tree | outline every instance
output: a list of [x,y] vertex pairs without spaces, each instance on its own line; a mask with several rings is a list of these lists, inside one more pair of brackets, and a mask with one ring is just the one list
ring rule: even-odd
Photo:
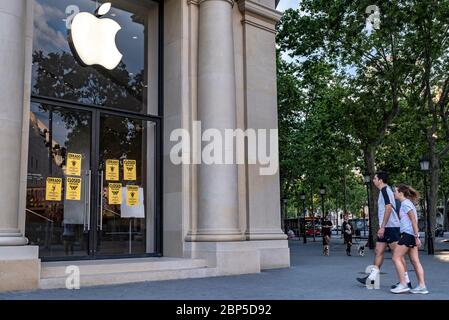
[[449,3],[445,1],[428,0],[423,2],[419,1],[413,1],[410,10],[414,36],[411,43],[420,53],[419,68],[414,72],[417,80],[407,93],[413,98],[414,105],[420,116],[419,123],[427,144],[427,151],[430,161],[430,171],[429,206],[431,235],[434,236],[439,189],[442,160],[449,154],[449,50],[448,46],[449,36]]
[[[355,89],[346,97],[347,113],[353,120],[353,135],[358,139],[364,158],[364,166],[373,174],[376,162],[376,154],[382,145],[401,110],[407,108],[406,112],[415,115],[416,123],[408,122],[411,126],[408,134],[419,134],[418,127],[422,131],[423,137],[414,137],[420,148],[414,148],[413,144],[402,144],[399,149],[409,146],[415,151],[406,153],[418,157],[411,160],[416,163],[419,158],[417,151],[429,153],[431,164],[429,197],[432,229],[434,224],[442,159],[449,153],[449,69],[448,39],[449,35],[449,2],[436,0],[416,1],[397,0],[379,3],[381,24],[379,29],[374,29],[366,24],[365,9],[373,3],[366,1],[335,1],[303,0],[300,5],[300,9],[286,11],[279,29],[278,43],[282,51],[291,55],[298,66],[321,58],[337,66],[336,72],[345,75],[347,87]],[[378,165],[395,164],[390,161],[378,161]],[[421,140],[425,140],[425,148],[421,149]],[[403,125],[399,121],[395,125]]]
[[[300,69],[284,61],[278,60],[278,94],[279,116],[281,175],[282,197],[286,197],[297,201],[289,201],[290,205],[295,204],[298,212],[302,206],[299,196],[300,191],[307,191],[310,208],[318,208],[321,213],[321,204],[318,197],[311,197],[309,192],[316,193],[320,184],[326,185],[328,191],[326,197],[326,208],[337,208],[337,204],[343,204],[342,190],[345,176],[350,180],[355,179],[355,174],[348,169],[353,167],[358,158],[357,149],[352,139],[341,127],[343,104],[339,104],[345,94],[343,88],[338,87],[339,78],[332,72],[332,67],[321,61],[315,61]],[[358,207],[353,211],[359,211],[365,201],[359,197],[354,197],[350,207]],[[335,83],[336,87],[331,86],[330,83]]]
[[[332,1],[307,0],[300,2],[300,10],[288,10],[284,15],[279,29],[278,42],[281,49],[295,57],[295,61],[299,66],[318,59],[324,60],[335,67],[335,72],[344,78],[343,83],[347,91],[344,102],[346,108],[345,115],[352,125],[346,127],[349,134],[353,136],[362,152],[364,166],[373,177],[375,170],[375,162],[376,150],[381,143],[394,119],[398,114],[402,103],[400,93],[401,87],[414,71],[414,62],[417,58],[417,54],[408,45],[407,31],[408,19],[405,14],[392,14],[400,12],[405,4],[404,1],[392,1],[381,6],[382,18],[382,29],[373,31],[366,27],[365,9],[371,4],[366,1]],[[375,211],[375,190],[370,195],[372,208],[371,213]],[[377,217],[371,216],[372,226],[376,225]]]

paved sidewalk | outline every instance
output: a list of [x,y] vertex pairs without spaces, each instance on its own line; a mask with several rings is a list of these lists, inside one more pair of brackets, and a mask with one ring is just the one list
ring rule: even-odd
[[[353,247],[353,256],[349,257],[345,255],[345,248],[341,239],[335,235],[332,240],[330,256],[326,257],[322,256],[321,238],[317,238],[316,243],[310,240],[306,245],[297,240],[290,240],[291,256],[291,268],[265,271],[258,274],[198,279],[175,280],[97,287],[88,287],[77,290],[68,290],[64,289],[0,294],[0,299],[112,299],[125,300],[129,299],[172,300],[206,300],[210,299],[231,300],[244,300],[248,299],[265,300],[339,299],[344,300],[391,300],[404,299],[431,300],[444,299],[449,300],[449,242],[442,242],[442,239],[437,240],[436,248],[448,250],[431,257],[421,250],[421,258],[426,274],[426,279],[430,295],[418,295],[408,294],[394,295],[389,292],[390,285],[398,281],[388,252],[382,269],[380,290],[368,290],[355,281],[355,277],[361,276],[366,266],[372,263],[374,253],[368,249],[364,257],[356,255],[356,246]],[[416,285],[416,278],[413,271],[409,271],[413,285]]]

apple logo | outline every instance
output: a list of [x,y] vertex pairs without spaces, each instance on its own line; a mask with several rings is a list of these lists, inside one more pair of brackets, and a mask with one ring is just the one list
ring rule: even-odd
[[72,21],[69,37],[70,46],[76,58],[85,66],[96,65],[100,65],[109,70],[113,70],[121,62],[122,55],[116,47],[115,38],[116,34],[121,28],[119,24],[111,19],[107,18],[99,18],[109,12],[112,4],[108,2],[101,5],[95,12],[95,16],[87,12],[81,12],[75,15]]

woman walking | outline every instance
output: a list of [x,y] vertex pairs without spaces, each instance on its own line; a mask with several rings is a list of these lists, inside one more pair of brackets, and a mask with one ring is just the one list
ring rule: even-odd
[[[417,212],[414,203],[419,199],[419,193],[408,185],[400,184],[395,188],[394,197],[401,201],[401,207],[399,212],[401,237],[397,244],[397,246],[393,253],[393,257],[392,259],[397,271],[399,278],[399,284],[390,290],[393,293],[402,293],[407,292],[425,294],[429,293],[425,284],[424,275],[424,271],[419,259],[418,249],[421,245],[421,242],[419,238],[419,231],[417,221]],[[418,279],[418,286],[413,289],[410,289],[407,284],[405,274],[407,270],[405,270],[403,261],[405,254],[408,254]]]
[[344,217],[344,221],[342,225],[343,234],[344,238],[344,242],[346,243],[346,254],[349,256],[351,256],[352,239],[352,235],[353,229],[351,224],[348,220],[348,214],[345,214]]

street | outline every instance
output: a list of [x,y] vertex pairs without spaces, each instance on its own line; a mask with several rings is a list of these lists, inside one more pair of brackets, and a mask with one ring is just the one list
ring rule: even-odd
[[[449,242],[443,242],[449,239],[437,238],[436,249],[442,250],[434,256],[429,256],[421,250],[421,259],[425,272],[427,286],[430,292],[428,295],[415,295],[410,293],[395,295],[389,292],[390,286],[398,281],[391,260],[391,254],[387,253],[381,272],[381,290],[368,290],[357,282],[355,278],[361,276],[366,266],[372,263],[374,251],[366,249],[364,257],[357,255],[357,245],[353,245],[352,256],[346,256],[343,241],[339,236],[333,236],[329,257],[322,256],[321,238],[317,237],[316,242],[311,239],[305,244],[297,239],[290,240],[291,256],[291,268],[264,271],[259,274],[255,274],[210,278],[164,281],[82,288],[78,290],[68,290],[64,289],[0,294],[0,299],[95,299],[106,299],[125,300],[129,299],[170,300],[200,300],[219,299],[244,300],[248,299],[275,300],[333,299],[342,300],[390,300],[405,299],[432,300],[449,299]],[[417,285],[415,275],[410,264],[409,273],[413,286]]]

